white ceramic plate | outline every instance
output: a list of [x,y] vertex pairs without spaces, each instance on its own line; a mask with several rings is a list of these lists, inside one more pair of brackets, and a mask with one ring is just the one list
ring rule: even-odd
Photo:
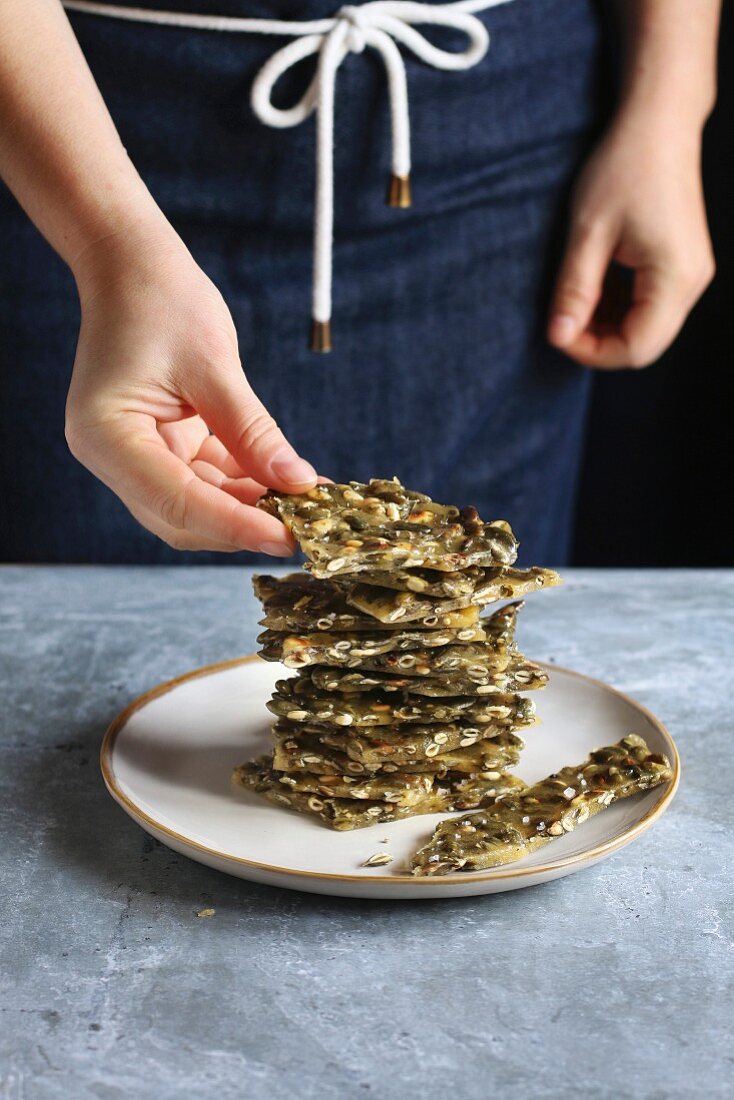
[[[675,744],[661,723],[642,706],[603,683],[550,665],[550,685],[537,698],[542,724],[525,732],[527,745],[517,773],[531,783],[563,766],[582,761],[590,751],[634,731],[644,737],[653,751],[666,753],[674,767],[673,782],[636,797],[621,801],[523,861],[495,870],[417,880],[404,871],[409,854],[427,839],[442,815],[427,815],[350,832],[334,832],[315,818],[279,808],[230,783],[232,767],[268,749],[270,717],[264,703],[284,668],[250,657],[200,669],[152,689],[129,706],[112,723],[102,743],[101,764],[106,785],[115,799],[140,826],[169,847],[211,867],[253,881],[324,894],[383,899],[411,899],[473,895],[510,890],[557,878],[587,867],[624,846],[648,828],[670,803],[678,783],[679,759]],[[395,858],[387,867],[363,868],[365,858],[386,850]]]

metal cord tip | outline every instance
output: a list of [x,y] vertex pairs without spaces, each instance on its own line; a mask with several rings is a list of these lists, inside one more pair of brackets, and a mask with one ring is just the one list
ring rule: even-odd
[[331,329],[331,325],[330,321],[319,321],[314,319],[312,322],[310,347],[311,351],[321,353],[329,352],[332,350]]
[[387,203],[390,207],[399,208],[407,208],[411,206],[412,202],[410,180],[409,175],[401,176],[393,174],[390,180]]

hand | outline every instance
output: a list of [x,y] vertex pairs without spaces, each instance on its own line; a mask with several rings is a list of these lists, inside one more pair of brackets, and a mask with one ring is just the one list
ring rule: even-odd
[[645,367],[657,359],[673,341],[689,312],[714,275],[715,267],[706,219],[700,172],[700,130],[690,134],[672,118],[669,122],[632,109],[619,116],[586,165],[575,190],[567,249],[556,284],[548,331],[550,342],[583,365],[594,368]]
[[121,233],[88,249],[74,266],[82,304],[81,330],[67,405],[67,441],[74,456],[119,496],[136,519],[175,549],[231,551],[245,549],[283,556],[293,553],[293,540],[279,521],[252,506],[268,486],[288,491],[305,491],[316,483],[315,470],[297,455],[251,389],[241,369],[234,326],[222,296],[196,264],[178,237],[172,231],[141,240]]

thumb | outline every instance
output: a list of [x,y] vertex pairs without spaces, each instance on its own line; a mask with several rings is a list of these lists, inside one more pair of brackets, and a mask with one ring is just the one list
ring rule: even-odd
[[561,349],[569,347],[588,326],[601,297],[604,278],[613,250],[610,235],[599,226],[591,227],[574,222],[571,228],[564,258],[556,282],[547,334],[550,343]]
[[221,441],[246,474],[267,487],[288,491],[303,491],[314,486],[317,478],[315,469],[296,452],[252,389],[238,364],[216,367],[208,372],[201,385],[201,392],[194,404],[197,411],[217,438]]

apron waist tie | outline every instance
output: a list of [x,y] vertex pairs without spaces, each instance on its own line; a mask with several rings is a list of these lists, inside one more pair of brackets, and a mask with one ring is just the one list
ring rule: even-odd
[[[334,195],[333,165],[335,84],[338,70],[348,53],[360,53],[368,46],[376,50],[384,63],[388,87],[392,138],[392,171],[387,200],[391,207],[408,208],[411,204],[410,175],[410,129],[406,69],[398,43],[436,70],[457,71],[470,69],[484,57],[489,46],[489,33],[475,14],[510,0],[465,0],[445,6],[408,0],[371,0],[359,6],[343,6],[333,18],[310,21],[285,21],[157,11],[83,0],[61,0],[67,10],[137,22],[202,30],[292,37],[296,39],[276,51],[260,69],[251,87],[251,107],[262,123],[275,128],[294,127],[316,112],[316,191],[314,225],[311,349],[322,352],[331,351],[331,308]],[[316,56],[316,73],[301,100],[286,109],[276,108],[272,101],[273,86],[284,73],[309,56]],[[469,42],[465,50],[456,52],[439,49],[414,27],[418,24],[452,28],[465,34]]]

